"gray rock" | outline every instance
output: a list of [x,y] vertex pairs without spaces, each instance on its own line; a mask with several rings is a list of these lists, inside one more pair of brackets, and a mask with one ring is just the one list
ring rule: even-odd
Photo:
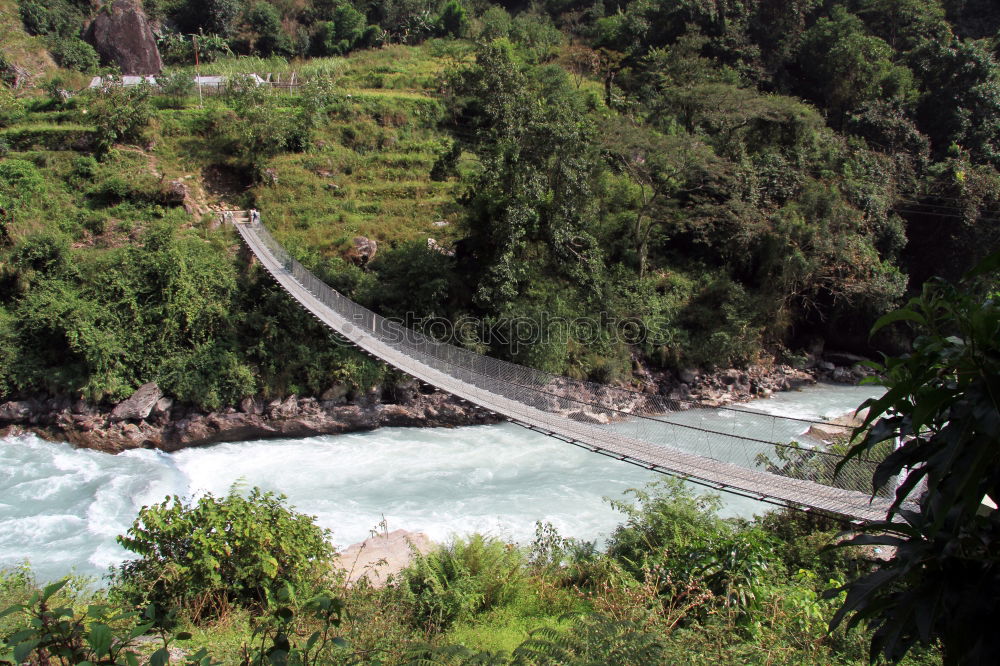
[[240,404],[240,410],[247,414],[257,415],[262,414],[264,410],[262,402],[259,399],[251,397],[247,397],[242,400]]
[[824,424],[815,424],[810,426],[807,432],[808,435],[825,441],[830,441],[837,437],[847,436],[851,430],[847,427]]
[[270,415],[272,418],[285,419],[293,417],[298,413],[299,409],[297,396],[291,395],[283,401],[278,403],[276,406],[270,407]]
[[740,379],[741,373],[736,369],[728,369],[721,374],[721,378],[722,382],[726,385],[732,385],[738,383]]
[[828,361],[821,361],[817,364],[820,369],[827,371],[833,371],[836,366],[832,363]]
[[442,254],[446,256],[455,256],[455,250],[446,248],[438,243],[434,238],[427,238],[427,246],[429,250]]
[[374,405],[381,402],[383,393],[383,387],[376,384],[370,388],[362,395],[358,396],[357,401],[359,405]]
[[679,372],[678,377],[682,383],[689,385],[694,384],[697,380],[700,373],[697,369],[690,368],[684,369]]
[[168,397],[162,397],[156,402],[151,413],[157,416],[165,415],[169,413],[173,406],[173,399]]
[[377,534],[360,543],[349,546],[343,553],[339,554],[337,564],[347,573],[347,583],[352,584],[363,578],[367,578],[370,585],[374,587],[382,587],[409,564],[417,554],[426,554],[434,548],[428,536],[420,532],[409,532],[399,529],[392,532]]
[[56,412],[68,411],[72,405],[71,399],[65,396],[49,398],[45,403],[44,408],[49,411]]
[[117,404],[110,414],[110,421],[115,422],[127,420],[141,420],[147,418],[157,403],[163,396],[162,392],[154,381],[141,386],[128,398]]
[[610,423],[610,419],[606,415],[584,410],[578,410],[567,414],[567,417],[573,420],[590,424],[606,424]]
[[347,256],[351,261],[360,266],[364,266],[371,262],[375,257],[377,253],[378,245],[376,241],[368,238],[359,236],[354,238],[352,242],[352,248],[348,251]]
[[853,383],[855,380],[853,373],[849,369],[841,367],[836,367],[830,376],[833,381],[844,383]]
[[847,352],[837,351],[828,351],[823,354],[824,359],[838,365],[849,366],[865,361],[870,360],[864,357]]
[[807,386],[813,385],[816,383],[816,379],[807,373],[793,370],[792,372],[788,373],[782,383],[787,387],[782,390],[792,390]]
[[330,402],[341,403],[346,402],[347,397],[350,392],[350,386],[343,383],[337,383],[325,390],[321,395],[321,399],[325,402]]
[[682,401],[688,399],[691,393],[690,386],[684,383],[681,383],[670,391],[667,397],[671,400]]
[[190,194],[188,187],[181,179],[176,179],[168,182],[163,189],[163,198],[165,203],[176,205],[181,205],[189,198]]
[[163,65],[151,28],[139,0],[117,0],[97,13],[85,36],[105,62],[117,64],[124,75],[152,75],[159,74]]
[[412,405],[420,394],[420,381],[413,378],[409,378],[396,382],[393,386],[391,390],[392,397],[397,404],[404,405]]
[[29,419],[33,412],[32,404],[28,401],[11,401],[0,404],[0,421],[17,422],[25,421]]

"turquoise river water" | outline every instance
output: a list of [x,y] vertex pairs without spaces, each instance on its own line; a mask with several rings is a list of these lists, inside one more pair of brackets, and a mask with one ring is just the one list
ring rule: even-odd
[[[0,438],[0,569],[28,561],[41,581],[71,572],[98,577],[127,556],[114,539],[128,528],[140,508],[174,494],[189,498],[207,492],[224,495],[234,483],[283,492],[297,509],[315,516],[321,525],[332,530],[338,548],[364,539],[383,519],[390,530],[400,528],[428,533],[435,541],[478,530],[525,544],[533,538],[535,521],[549,521],[565,536],[599,540],[607,537],[622,518],[604,499],[622,497],[622,492],[661,477],[657,474],[601,456],[509,424],[456,428],[392,428],[347,435],[231,443],[189,449],[170,454],[146,449],[111,455],[40,440],[33,436]],[[880,388],[821,385],[750,403],[743,408],[798,418],[830,418],[852,411],[865,399],[879,393]],[[771,509],[770,505],[723,494],[726,514],[748,516]],[[734,413],[716,410],[700,414],[698,424],[715,429],[733,428]],[[807,424],[787,421],[774,435],[778,441],[801,434]]]

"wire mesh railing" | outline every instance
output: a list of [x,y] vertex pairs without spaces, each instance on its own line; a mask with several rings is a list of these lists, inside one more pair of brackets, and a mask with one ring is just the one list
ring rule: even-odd
[[[686,401],[555,375],[487,356],[434,338],[374,313],[326,285],[290,255],[257,219],[240,225],[245,236],[248,231],[292,279],[339,319],[337,331],[370,351],[372,342],[379,345],[376,355],[404,371],[411,371],[415,365],[438,372],[436,384],[459,382],[464,396],[516,419],[522,413],[543,414],[566,436],[586,441],[598,429],[608,437],[620,437],[629,457],[650,456],[669,448],[708,461],[714,461],[839,489],[869,494],[877,459],[852,460],[837,472],[836,468],[844,457],[826,449],[822,442],[803,435],[803,420],[744,410],[696,408]],[[893,488],[882,488],[878,494],[890,497]],[[438,387],[457,393],[455,384]]]

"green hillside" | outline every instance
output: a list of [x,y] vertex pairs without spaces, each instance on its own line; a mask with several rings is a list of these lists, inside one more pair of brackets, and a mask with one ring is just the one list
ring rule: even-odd
[[[510,14],[497,7],[477,10],[415,28],[389,10],[279,9],[280,27],[267,22],[262,2],[234,15],[199,71],[233,76],[255,73],[298,86],[266,92],[239,84],[199,105],[186,49],[170,51],[169,37],[198,17],[202,32],[221,14],[187,14],[184,2],[149,7],[170,69],[164,91],[58,94],[83,76],[65,71],[4,95],[4,202],[0,330],[11,343],[0,365],[0,390],[9,395],[48,391],[116,400],[146,381],[156,380],[178,399],[210,407],[233,403],[248,394],[321,393],[332,381],[371,384],[383,373],[339,347],[238,260],[234,236],[213,224],[215,208],[258,207],[279,238],[333,285],[386,315],[482,322],[462,343],[552,372],[637,385],[654,373],[807,359],[801,352],[823,346],[868,354],[901,348],[902,339],[866,337],[870,324],[936,272],[954,278],[997,243],[999,98],[991,92],[1000,75],[990,44],[960,31],[988,29],[927,4],[893,12],[875,2],[799,10],[795,32],[778,40],[762,32],[770,9],[726,9],[727,19],[698,8],[636,5],[606,16],[556,7]],[[89,9],[61,0],[39,14],[27,0],[20,11],[31,30],[65,38]],[[511,346],[510,322],[547,317],[573,323],[597,316],[597,327]],[[293,35],[329,38],[326,22],[355,30],[333,57],[295,59],[317,51]],[[356,236],[379,242],[376,260],[362,268],[349,260]],[[380,25],[379,48],[366,49],[366,25]],[[624,36],[639,19],[647,21],[637,41]],[[886,34],[879,21],[890,15],[898,33]],[[852,49],[870,52],[869,64],[856,62]],[[163,248],[152,265],[142,248]],[[196,294],[208,271],[213,291]],[[474,39],[436,38],[448,30]],[[450,253],[428,249],[428,237]],[[964,58],[977,68],[954,70]]]
[[0,50],[8,61],[18,64],[30,73],[37,75],[44,75],[49,70],[54,69],[55,64],[47,54],[47,45],[44,39],[27,34],[19,13],[19,8],[17,0],[1,0],[0,6]]

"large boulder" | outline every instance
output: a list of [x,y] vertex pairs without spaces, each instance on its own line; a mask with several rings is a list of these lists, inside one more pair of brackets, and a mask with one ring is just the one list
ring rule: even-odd
[[426,534],[398,529],[391,532],[379,533],[360,543],[353,544],[338,555],[338,566],[346,571],[348,583],[356,583],[362,578],[366,578],[373,587],[383,587],[389,577],[396,575],[411,563],[416,554],[426,554],[432,550],[434,545]]
[[0,421],[11,422],[16,423],[26,421],[31,417],[34,411],[32,403],[28,401],[10,401],[0,404]]
[[352,242],[352,247],[347,251],[347,258],[357,265],[364,266],[373,260],[377,253],[378,245],[375,240],[360,236],[354,238]]
[[87,29],[85,37],[93,46],[104,61],[117,64],[123,75],[155,75],[161,72],[163,65],[151,28],[139,0],[113,0],[103,6]]
[[146,419],[163,396],[162,392],[154,381],[141,386],[128,398],[117,404],[110,414],[110,421],[114,422],[128,420],[139,420]]

